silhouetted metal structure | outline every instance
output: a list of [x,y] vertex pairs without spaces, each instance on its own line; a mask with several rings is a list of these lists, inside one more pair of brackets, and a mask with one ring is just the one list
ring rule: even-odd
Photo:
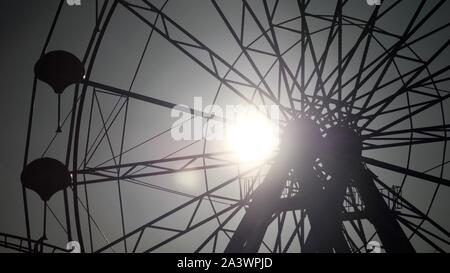
[[[240,52],[232,62],[202,41],[167,11],[172,2],[134,1],[113,1],[95,1],[96,12],[92,35],[80,62],[84,68],[83,80],[75,75],[71,108],[61,125],[65,128],[66,151],[62,160],[71,173],[70,188],[62,189],[65,220],[58,221],[64,230],[68,241],[78,240],[82,251],[100,252],[111,251],[137,252],[164,251],[166,246],[204,227],[210,232],[197,235],[192,251],[259,252],[364,252],[369,240],[380,240],[385,252],[415,252],[418,239],[429,250],[445,252],[450,249],[450,232],[429,216],[439,188],[450,186],[450,181],[444,177],[448,138],[448,101],[450,94],[450,66],[439,58],[448,54],[450,22],[433,21],[438,12],[450,8],[446,1],[383,1],[380,6],[366,6],[365,1],[291,1],[295,11],[283,9],[288,1],[264,0],[259,3],[243,0],[231,10],[220,1],[205,1],[223,25]],[[224,168],[239,168],[237,163],[229,160],[229,152],[207,152],[207,139],[199,141],[203,148],[198,154],[176,155],[192,143],[160,158],[144,160],[123,159],[127,153],[165,134],[170,128],[131,147],[125,148],[127,121],[131,100],[170,109],[177,103],[150,96],[145,92],[135,90],[134,83],[149,45],[155,36],[175,48],[219,83],[214,102],[223,89],[251,105],[264,102],[278,105],[282,112],[282,137],[280,148],[275,157],[223,181],[213,183],[207,171]],[[118,8],[148,27],[149,35],[128,88],[122,88],[98,81],[92,76],[103,39]],[[124,182],[189,198],[182,202],[176,201],[172,208],[137,226],[127,224],[122,193]],[[117,191],[114,195],[122,233],[110,241],[90,212],[97,199],[89,190],[107,183],[115,183]],[[27,235],[23,237],[0,233],[0,246],[25,252],[33,251],[33,246],[40,246],[40,251],[67,251],[62,246],[32,239],[27,192],[24,186],[23,190]],[[142,180],[154,177],[194,171],[204,173],[205,189],[201,194],[194,195]],[[428,169],[411,165],[412,150],[419,145],[432,145],[442,148],[439,164]],[[409,201],[405,192],[407,179],[420,180],[433,188],[432,198],[419,208],[415,204],[421,197]],[[379,158],[372,151],[395,149],[406,146],[407,159],[402,166]],[[38,78],[42,80],[37,71],[33,86],[24,167],[28,165]],[[428,126],[414,126],[415,118],[432,109],[434,121]],[[61,0],[42,54],[44,56],[65,3]],[[112,155],[106,161],[94,160],[101,143],[106,143]],[[389,26],[384,20],[391,17],[408,22],[399,35],[394,25]],[[210,116],[196,109],[186,108],[182,111],[206,120]],[[166,221],[180,214],[185,226],[169,226]],[[239,198],[223,190],[234,184],[241,190]],[[379,173],[394,173],[394,183],[387,183]],[[364,20],[351,12],[362,8],[369,11]],[[287,47],[282,34],[294,36]],[[431,41],[421,52],[415,45]],[[165,232],[163,237],[151,237],[154,231]],[[99,100],[99,94],[110,98],[109,102]],[[119,130],[113,139],[111,130],[113,126]],[[264,69],[260,58],[270,60]],[[261,179],[247,179],[243,191],[242,181],[249,177]],[[47,153],[57,134],[42,154]],[[200,212],[205,205],[211,213]],[[240,64],[243,58],[246,62],[245,70]],[[95,122],[100,129],[94,130]]]

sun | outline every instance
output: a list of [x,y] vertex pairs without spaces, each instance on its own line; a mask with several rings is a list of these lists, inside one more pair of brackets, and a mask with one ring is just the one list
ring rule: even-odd
[[260,113],[246,113],[246,114],[238,116],[234,122],[227,126],[226,134],[228,147],[238,158],[240,162],[252,162],[266,160],[277,148],[279,143],[278,132],[278,126]]

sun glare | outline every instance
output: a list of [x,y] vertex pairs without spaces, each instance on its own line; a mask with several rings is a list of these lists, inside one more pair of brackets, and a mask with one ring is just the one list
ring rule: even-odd
[[229,148],[234,152],[241,162],[260,161],[269,157],[277,147],[279,142],[278,135],[278,127],[260,114],[253,113],[240,116],[232,124],[227,127],[227,141]]

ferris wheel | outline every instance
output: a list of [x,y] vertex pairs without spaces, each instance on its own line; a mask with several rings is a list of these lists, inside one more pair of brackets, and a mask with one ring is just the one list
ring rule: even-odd
[[[23,168],[19,185],[23,190],[26,234],[0,234],[0,247],[21,252],[267,252],[271,253],[300,252],[384,252],[448,252],[450,248],[448,201],[450,181],[448,137],[450,113],[450,26],[448,1],[384,1],[336,0],[332,1],[288,0],[239,1],[119,0],[115,1],[84,1],[79,8],[60,1],[40,58],[36,60]],[[231,105],[242,105],[257,109],[258,116],[231,121],[224,109]],[[231,128],[233,135],[218,139],[208,137],[220,126]],[[72,12],[77,12],[84,28],[70,32]],[[173,133],[187,131],[187,137],[175,139]],[[278,112],[275,118],[270,112],[275,106]],[[279,135],[271,136],[274,127]]]

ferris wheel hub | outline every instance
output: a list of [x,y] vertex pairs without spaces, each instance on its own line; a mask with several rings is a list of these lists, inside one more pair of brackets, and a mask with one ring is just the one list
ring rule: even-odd
[[295,120],[289,122],[284,129],[280,144],[280,153],[287,156],[292,160],[296,161],[301,158],[304,161],[311,163],[319,156],[319,152],[318,147],[322,146],[323,138],[319,125],[313,120],[306,118],[303,118]]
[[300,158],[302,163],[313,164],[316,159],[319,158],[329,164],[343,166],[354,166],[361,163],[362,147],[362,142],[360,136],[355,129],[347,126],[337,125],[323,131],[318,123],[308,118],[302,118],[290,122],[285,128],[281,138],[280,153],[297,163]]
[[362,143],[360,135],[352,128],[345,126],[334,126],[326,131],[326,135],[324,139],[324,144],[322,154],[323,159],[334,165],[338,165],[342,167],[353,167],[358,165],[361,163],[362,149]]

